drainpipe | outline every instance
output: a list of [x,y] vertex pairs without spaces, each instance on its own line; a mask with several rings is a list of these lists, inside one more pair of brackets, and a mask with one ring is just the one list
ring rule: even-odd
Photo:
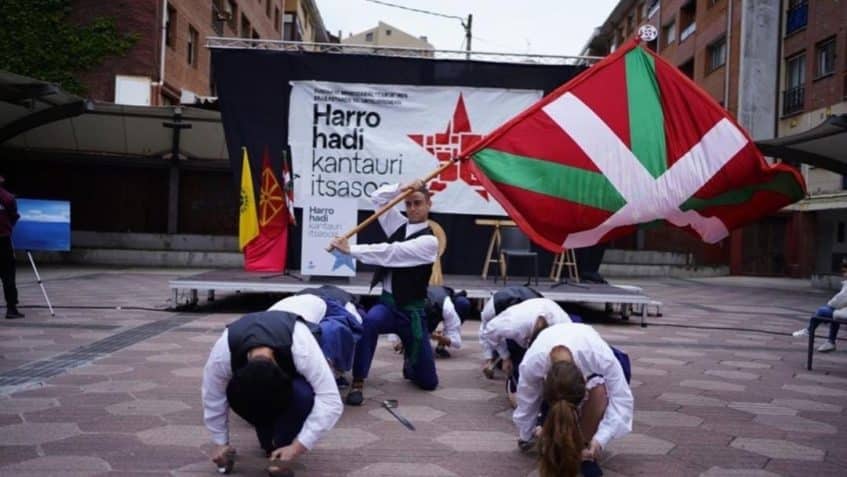
[[158,81],[154,83],[154,93],[158,88],[158,96],[153,103],[156,104],[161,104],[162,93],[164,88],[165,58],[167,45],[166,44],[166,28],[168,20],[167,4],[167,0],[162,0],[162,16],[160,42],[160,56],[158,76]]
[[[729,0],[728,3],[727,28],[726,35],[726,53],[727,57],[726,60],[724,84],[724,96],[723,100],[724,108],[728,110],[729,108],[730,84],[730,79],[732,43],[733,8],[734,0]],[[739,63],[741,60],[740,55],[739,57]]]

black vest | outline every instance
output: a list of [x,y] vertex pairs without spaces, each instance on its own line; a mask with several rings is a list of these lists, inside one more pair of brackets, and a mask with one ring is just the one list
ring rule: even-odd
[[233,372],[247,364],[247,351],[259,346],[267,346],[273,350],[275,359],[280,368],[291,376],[297,375],[291,352],[292,338],[295,324],[298,320],[307,325],[314,335],[316,328],[297,315],[288,312],[278,311],[264,311],[248,314],[239,319],[228,326],[228,343],[231,356],[231,365]]
[[322,285],[321,287],[315,288],[306,288],[296,293],[296,295],[300,295],[309,294],[317,296],[325,300],[327,299],[331,299],[343,305],[347,303],[353,303],[354,305],[358,304],[358,298],[339,287],[332,285]]
[[443,319],[443,306],[445,301],[448,297],[452,299],[454,295],[454,291],[451,287],[433,285],[428,287],[427,292],[427,298],[425,304],[425,311],[431,333]]
[[503,311],[508,308],[529,299],[536,298],[541,298],[544,296],[537,291],[529,287],[523,286],[515,286],[513,287],[506,287],[496,292],[493,296],[495,314],[499,315]]
[[[382,282],[388,272],[392,272],[392,294],[398,307],[402,307],[414,301],[427,299],[427,287],[432,271],[433,263],[427,264],[408,267],[379,267],[374,274],[371,283],[371,289],[378,283]],[[427,227],[406,238],[406,223],[388,238],[389,243],[409,240],[426,235],[432,235],[432,229]]]

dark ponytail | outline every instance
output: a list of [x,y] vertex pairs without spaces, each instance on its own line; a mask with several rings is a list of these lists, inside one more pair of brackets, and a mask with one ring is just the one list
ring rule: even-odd
[[544,383],[543,396],[549,407],[548,414],[544,422],[539,440],[539,477],[574,477],[578,474],[581,454],[585,444],[579,424],[577,408],[585,394],[585,381],[581,372],[573,363],[563,361],[553,363]]

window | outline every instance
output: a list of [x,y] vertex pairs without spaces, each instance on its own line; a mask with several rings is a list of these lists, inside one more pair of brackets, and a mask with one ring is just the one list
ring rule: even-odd
[[227,0],[226,6],[224,8],[224,13],[228,18],[227,23],[231,30],[237,34],[238,9],[235,0]]
[[280,12],[279,8],[275,7],[274,14],[274,26],[275,30],[279,32],[281,27],[280,24]]
[[298,19],[293,13],[283,13],[283,40],[290,41],[300,41],[302,37],[301,30]]
[[271,11],[272,13],[271,4],[271,0],[266,0],[266,15],[269,19],[271,16]]
[[692,58],[687,61],[679,66],[679,70],[684,74],[693,80],[694,72],[694,59]]
[[808,20],[808,4],[807,0],[788,0],[788,9],[786,13],[786,36],[791,34],[806,27]]
[[250,38],[251,30],[251,24],[247,17],[242,12],[241,19],[241,32],[240,36],[243,38]]
[[387,29],[385,32],[386,37],[387,36],[391,36],[392,32],[392,30],[391,29]]
[[176,47],[175,46],[176,39],[177,17],[177,13],[175,8],[169,4],[167,6],[167,10],[165,27],[166,45],[172,48]]
[[198,31],[191,26],[189,26],[189,30],[187,48],[187,58],[188,64],[197,67],[197,53],[199,38]]
[[365,36],[365,41],[370,42],[372,42],[374,37],[374,36],[373,32],[367,32]]
[[680,36],[678,41],[682,42],[690,36],[696,31],[696,7],[697,3],[696,0],[691,0],[680,8],[679,20]]
[[845,223],[839,221],[837,225],[837,237],[836,239],[838,243],[843,243],[845,240]]
[[835,58],[836,38],[832,37],[818,44],[816,47],[816,55],[815,53],[816,62],[815,77],[818,78],[833,74],[835,70]]
[[662,29],[662,39],[664,46],[668,46],[676,41],[676,23],[674,18],[670,23],[665,25]]
[[805,66],[805,54],[799,54],[786,60],[786,88],[783,94],[783,113],[784,115],[803,110],[804,104]]
[[724,37],[708,46],[707,52],[708,56],[708,68],[707,72],[711,72],[723,66],[726,61],[726,38]]
[[224,32],[223,26],[227,19],[224,13],[222,4],[222,0],[213,0],[212,4],[211,19],[211,25],[213,30],[217,36],[223,36]]
[[654,15],[659,9],[660,4],[659,0],[648,0],[645,4],[646,12],[645,19],[648,19]]

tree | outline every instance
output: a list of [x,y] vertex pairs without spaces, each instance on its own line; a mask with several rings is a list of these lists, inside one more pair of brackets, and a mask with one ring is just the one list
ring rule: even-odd
[[76,76],[80,73],[89,70],[98,65],[107,55],[123,55],[137,40],[136,34],[123,34],[119,32],[113,18],[96,18],[87,25],[77,25],[70,20],[71,0],[0,0],[0,69],[46,81],[57,83],[68,92],[84,95],[86,89]]

